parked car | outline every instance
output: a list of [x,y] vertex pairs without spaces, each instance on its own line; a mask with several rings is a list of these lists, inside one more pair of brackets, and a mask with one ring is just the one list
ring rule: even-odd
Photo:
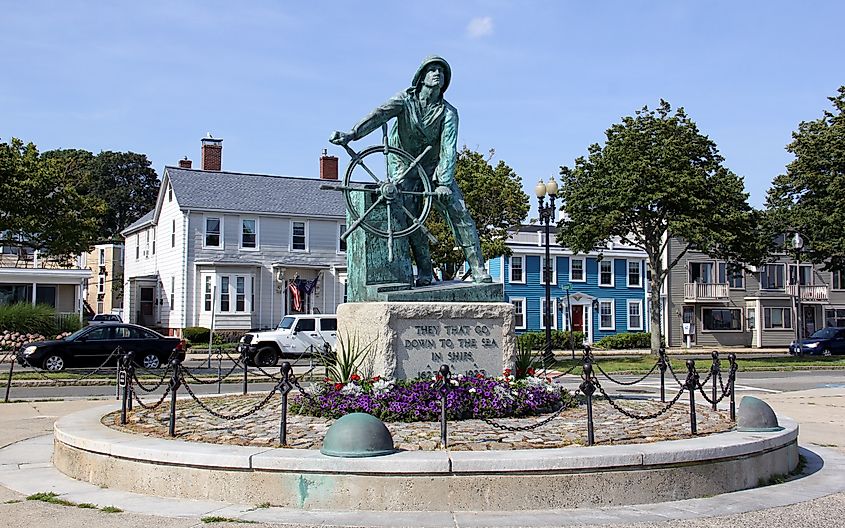
[[31,366],[53,372],[61,371],[70,366],[98,366],[104,362],[118,346],[125,350],[134,352],[135,362],[148,369],[158,368],[172,357],[185,358],[185,342],[178,337],[166,337],[156,332],[134,324],[103,322],[77,331],[63,339],[26,343],[17,351],[17,360],[20,365]]
[[96,314],[89,319],[89,324],[98,324],[106,322],[111,322],[122,323],[122,320],[120,316],[116,314]]
[[797,355],[801,354],[808,355],[820,355],[825,356],[845,354],[845,328],[839,327],[829,327],[818,330],[809,337],[798,342],[793,342],[789,347],[790,354]]
[[284,317],[275,330],[251,332],[242,337],[238,346],[238,353],[247,352],[247,362],[260,366],[275,366],[280,358],[285,357],[297,358],[309,355],[315,351],[322,351],[335,346],[337,334],[337,320],[335,315],[293,315]]

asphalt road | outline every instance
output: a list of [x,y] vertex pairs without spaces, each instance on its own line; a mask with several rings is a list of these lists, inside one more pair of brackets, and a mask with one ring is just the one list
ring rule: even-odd
[[[841,387],[845,386],[845,370],[819,370],[817,371],[767,371],[739,372],[736,386],[738,395],[745,393],[777,393],[822,388]],[[35,399],[70,399],[100,397],[104,398],[115,397],[116,386],[92,386],[67,385],[63,386],[12,386],[9,397],[14,400]],[[633,386],[621,386],[603,378],[599,378],[606,390],[618,394],[641,395],[651,395],[659,393],[660,381],[658,373]],[[242,376],[239,368],[226,380],[234,383],[223,383],[220,389],[222,393],[242,393]],[[188,360],[186,365],[193,373],[217,376],[216,364],[210,369],[205,368],[205,362],[197,360]],[[198,394],[217,394],[217,384],[199,384],[188,379],[193,391]],[[270,383],[249,382],[249,392],[267,392],[274,386]],[[578,377],[570,375],[560,378],[560,382],[573,389],[581,382]],[[666,394],[673,394],[672,377],[667,373],[666,378]],[[625,382],[637,379],[641,376],[613,376],[613,378]],[[308,370],[308,365],[294,367],[294,373],[299,375]],[[231,369],[232,363],[221,365],[224,374]],[[267,370],[272,373],[278,373],[279,367]]]

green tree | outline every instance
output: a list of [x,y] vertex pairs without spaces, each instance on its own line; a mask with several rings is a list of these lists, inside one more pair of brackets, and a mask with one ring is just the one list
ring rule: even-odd
[[[476,224],[484,258],[489,259],[502,255],[509,255],[510,251],[506,244],[508,230],[517,228],[526,217],[530,208],[528,196],[523,192],[521,179],[504,161],[500,161],[494,166],[490,163],[495,153],[492,149],[486,156],[464,146],[459,153],[456,169],[456,177],[468,208]],[[465,259],[462,251],[457,246],[447,223],[440,214],[433,212],[425,224],[439,241],[430,248],[435,267],[440,269],[445,280],[453,278]]]
[[[575,251],[585,253],[616,239],[645,250],[651,272],[650,283],[652,292],[659,292],[667,274],[691,248],[737,263],[752,263],[758,260],[759,250],[755,242],[757,216],[748,203],[742,179],[726,168],[714,142],[700,132],[681,107],[673,113],[669,103],[662,100],[655,111],[646,107],[608,128],[604,146],[593,144],[588,148],[589,156],[576,158],[574,169],[561,166],[564,219],[558,224],[558,241]],[[651,348],[655,354],[660,347],[660,296],[655,294],[650,298]],[[682,250],[664,265],[663,257],[669,242],[668,234],[683,242]]]
[[841,86],[836,96],[829,98],[834,107],[833,111],[825,110],[823,116],[817,120],[801,122],[797,131],[792,133],[793,141],[785,148],[796,157],[787,167],[787,173],[776,177],[767,195],[766,214],[771,234],[798,228],[807,242],[801,257],[824,265],[826,269],[845,269],[845,162],[845,86]]
[[96,237],[99,227],[99,219],[105,211],[105,206],[99,198],[84,191],[84,182],[80,184],[79,173],[69,170],[67,164],[56,158],[41,156],[33,143],[25,144],[14,137],[10,142],[0,144],[0,214],[0,244],[37,250],[57,260],[66,260],[77,254],[88,250]]

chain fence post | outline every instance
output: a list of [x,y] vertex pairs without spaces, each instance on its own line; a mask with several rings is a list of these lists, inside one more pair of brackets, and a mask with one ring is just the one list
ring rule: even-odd
[[119,361],[118,376],[118,388],[121,394],[121,425],[125,425],[127,423],[128,391],[128,374],[127,370],[128,358],[128,354],[123,354]]
[[730,405],[730,420],[736,422],[736,411],[735,388],[736,375],[738,368],[736,360],[736,353],[729,353],[728,358],[730,365],[729,377],[728,384],[729,382]]
[[123,366],[123,358],[125,353],[122,348],[119,346],[117,347],[119,358],[116,363],[117,367],[116,369],[115,388],[115,400],[120,400],[121,398],[122,390],[119,382],[120,380],[120,372]]
[[169,423],[169,436],[173,437],[175,434],[176,406],[177,392],[181,384],[181,363],[180,358],[176,357],[171,360],[171,365],[173,369],[173,373],[170,382],[170,389],[171,395]]
[[288,400],[288,393],[293,389],[292,368],[291,363],[286,361],[281,364],[280,371],[282,375],[277,385],[281,393],[282,408],[281,409],[280,434],[280,445],[284,446],[287,445],[287,422]]
[[14,354],[10,354],[10,364],[6,387],[5,391],[5,395],[4,402],[7,403],[9,402],[10,394],[10,390],[12,382],[13,376],[14,367],[16,362],[16,358]]
[[660,397],[661,403],[665,403],[665,374],[668,366],[665,348],[661,346],[659,349],[659,357],[658,362],[660,373]]
[[686,361],[686,364],[688,371],[686,382],[686,389],[689,390],[690,410],[690,430],[693,435],[697,434],[697,422],[695,402],[695,392],[698,386],[699,378],[695,368],[695,361],[691,359]]
[[127,396],[127,411],[133,411],[133,402],[134,390],[132,382],[135,375],[134,352],[129,350],[126,354],[127,359],[125,368],[126,374]]
[[447,438],[447,397],[448,393],[451,388],[450,379],[450,369],[448,365],[444,364],[440,367],[439,371],[441,378],[440,396],[441,402],[440,424],[441,428],[441,445],[444,450],[448,447]]
[[718,351],[714,350],[711,355],[712,356],[711,375],[712,385],[711,390],[712,408],[713,412],[717,410],[717,403],[718,399],[717,390],[717,380],[720,375],[720,359]]
[[583,381],[580,386],[581,392],[586,396],[587,416],[587,445],[591,447],[594,443],[593,403],[592,397],[596,389],[593,379],[593,366],[591,361],[586,360],[583,365],[583,373],[582,377]]
[[243,368],[242,393],[244,395],[246,395],[248,391],[248,368],[247,364],[248,352],[248,346],[244,345],[241,351],[241,359]]

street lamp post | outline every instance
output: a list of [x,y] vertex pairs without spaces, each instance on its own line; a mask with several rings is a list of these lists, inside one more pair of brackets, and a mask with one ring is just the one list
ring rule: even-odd
[[[552,178],[546,183],[540,180],[534,190],[538,198],[538,209],[540,222],[545,224],[545,262],[543,272],[545,287],[545,306],[543,312],[543,320],[545,327],[546,342],[543,356],[545,368],[549,366],[554,362],[554,355],[552,351],[551,334],[551,273],[550,248],[550,223],[554,219],[555,207],[555,201],[558,190],[558,183]],[[543,199],[548,195],[548,203]]]
[[797,353],[799,356],[803,355],[803,350],[801,341],[802,335],[801,329],[802,323],[801,311],[802,307],[801,302],[801,267],[800,258],[804,245],[803,237],[797,231],[793,234],[792,245],[796,252],[796,262],[795,283],[796,299],[795,303],[796,309],[796,314],[795,318],[796,326],[796,343]]

